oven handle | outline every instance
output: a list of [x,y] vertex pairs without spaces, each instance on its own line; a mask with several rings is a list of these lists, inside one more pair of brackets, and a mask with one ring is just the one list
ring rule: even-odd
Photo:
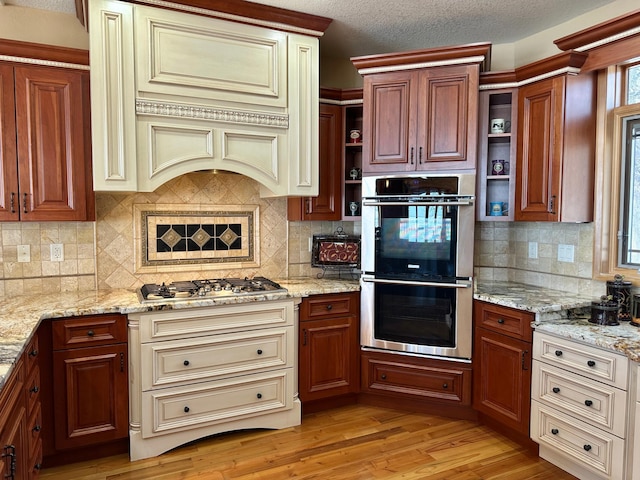
[[469,206],[473,205],[473,201],[452,201],[448,202],[442,201],[408,201],[404,202],[400,201],[370,201],[364,200],[362,204],[364,206]]
[[361,276],[362,281],[367,282],[373,283],[396,284],[401,285],[424,286],[438,287],[453,288],[469,288],[472,286],[471,282],[467,283],[451,283],[431,282],[427,282],[404,280],[397,280],[379,279],[365,275]]

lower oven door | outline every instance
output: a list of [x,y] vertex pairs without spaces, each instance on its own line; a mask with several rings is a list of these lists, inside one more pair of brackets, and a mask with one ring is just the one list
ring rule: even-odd
[[472,313],[473,291],[471,280],[453,283],[424,282],[380,279],[364,274],[361,278],[361,346],[409,353],[470,359],[472,351]]

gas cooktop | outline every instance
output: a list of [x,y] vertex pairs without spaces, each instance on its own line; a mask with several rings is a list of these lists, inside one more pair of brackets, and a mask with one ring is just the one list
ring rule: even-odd
[[138,290],[138,295],[142,303],[162,302],[171,301],[204,298],[216,298],[286,292],[288,291],[275,282],[263,277],[255,277],[251,278],[245,277],[244,279],[236,278],[211,279],[184,281],[178,281],[167,284],[145,284]]

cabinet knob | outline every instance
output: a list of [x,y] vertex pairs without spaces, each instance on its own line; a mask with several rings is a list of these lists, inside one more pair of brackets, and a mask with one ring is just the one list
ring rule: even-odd
[[262,355],[263,351],[262,349],[258,349],[257,352],[258,355]]
[[190,364],[189,360],[184,360],[183,365],[185,366],[189,366]]
[[554,427],[551,431],[551,432],[553,435],[557,435],[559,432],[559,430],[555,428]]
[[560,388],[558,387],[553,387],[553,390],[552,388],[553,393],[557,393],[556,394],[560,392]]
[[555,355],[558,357],[562,356],[563,352],[560,350],[555,350]]
[[185,413],[187,413],[191,410],[190,409],[188,406],[185,406],[183,410],[184,410]]
[[504,322],[506,321],[502,318],[499,318],[497,321],[497,323],[502,324],[506,323]]
[[260,393],[258,393],[257,396],[258,399],[261,399],[262,398],[262,394]]
[[30,353],[29,351],[29,356],[33,357],[37,356],[39,352],[38,351],[37,349],[33,349]]
[[448,384],[447,383],[443,383],[443,389],[447,389],[448,388]]
[[585,400],[584,404],[588,407],[591,407],[593,405],[593,401],[589,400]]
[[38,393],[39,391],[39,387],[37,386],[33,386],[32,388],[31,386],[30,392],[34,393]]
[[40,432],[41,430],[41,426],[39,425],[35,425],[32,430],[32,431],[36,432]]
[[592,445],[587,444],[586,443],[583,447],[585,451],[590,451],[592,447],[590,446]]
[[36,463],[34,466],[34,470],[38,471],[42,469],[42,464],[40,463]]
[[333,307],[332,304],[328,304],[326,307],[326,309],[330,311],[330,309],[331,311]]
[[93,330],[89,330],[87,333],[87,336],[92,337],[96,334],[95,333]]
[[381,377],[382,380],[386,380],[387,378],[386,374],[382,374]]
[[594,367],[596,364],[596,362],[592,360],[588,360],[590,361],[587,361],[587,365],[590,367]]

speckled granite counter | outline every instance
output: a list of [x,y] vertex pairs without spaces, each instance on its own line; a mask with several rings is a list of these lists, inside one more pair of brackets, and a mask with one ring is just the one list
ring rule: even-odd
[[503,282],[483,282],[475,286],[474,298],[535,313],[535,320],[534,325],[535,330],[552,334],[622,353],[633,361],[640,361],[640,329],[627,322],[622,322],[616,326],[602,326],[593,324],[588,321],[591,303],[595,298],[582,296],[544,288],[526,285]]
[[130,313],[157,310],[176,309],[255,301],[272,300],[290,297],[304,297],[309,295],[346,292],[359,290],[358,281],[308,278],[297,278],[293,279],[274,279],[289,292],[213,299],[200,299],[170,303],[141,304],[135,292],[127,290],[102,290],[34,296],[22,296],[0,299],[0,377],[0,389],[4,384],[5,378],[8,373],[42,319],[106,313]]

